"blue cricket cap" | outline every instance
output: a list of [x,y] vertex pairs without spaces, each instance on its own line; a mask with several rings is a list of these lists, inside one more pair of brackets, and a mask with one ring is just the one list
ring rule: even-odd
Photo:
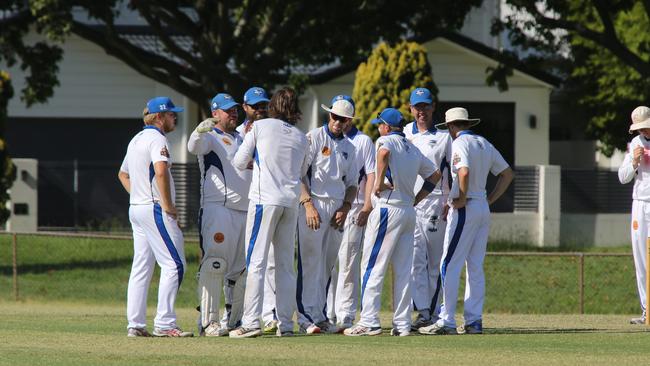
[[427,88],[416,88],[411,92],[410,99],[410,104],[413,106],[420,103],[432,104],[433,99],[432,94]]
[[252,87],[246,91],[244,95],[243,104],[254,105],[261,102],[270,102],[267,92],[263,88],[257,87]]
[[331,101],[330,106],[333,106],[336,101],[341,100],[345,100],[351,103],[354,108],[356,109],[355,103],[351,96],[342,94],[334,97],[333,98]]
[[233,107],[239,105],[229,94],[223,93],[219,93],[212,99],[211,104],[211,110],[213,111],[218,109],[225,110],[231,109]]
[[153,114],[151,113],[170,112],[180,112],[184,111],[184,108],[175,106],[169,97],[156,97],[149,100],[147,104],[148,113]]
[[401,127],[403,122],[403,117],[401,113],[397,109],[388,107],[384,109],[377,117],[371,121],[372,124],[376,124],[385,123],[393,127]]

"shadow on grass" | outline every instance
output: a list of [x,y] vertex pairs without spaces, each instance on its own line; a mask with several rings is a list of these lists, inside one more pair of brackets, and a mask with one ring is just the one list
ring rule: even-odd
[[512,328],[484,328],[484,334],[506,335],[511,334],[517,335],[528,334],[576,334],[599,333],[619,334],[636,333],[646,333],[650,332],[650,328],[628,329],[609,329],[587,328],[533,328],[535,327],[527,328],[522,328],[514,327]]
[[[18,274],[40,274],[52,271],[66,270],[87,269],[91,270],[104,269],[108,269],[120,267],[130,267],[133,258],[123,258],[121,259],[106,260],[104,261],[98,260],[74,261],[67,263],[49,263],[27,264],[18,265]],[[12,275],[13,271],[12,266],[0,266],[0,275]]]

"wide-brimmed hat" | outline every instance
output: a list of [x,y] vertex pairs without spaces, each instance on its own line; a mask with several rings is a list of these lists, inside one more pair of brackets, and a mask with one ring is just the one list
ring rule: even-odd
[[464,121],[470,123],[470,128],[480,123],[480,119],[474,118],[469,118],[468,112],[465,108],[459,107],[454,108],[448,109],[445,113],[445,122],[439,123],[434,126],[437,128],[441,128],[445,129],[449,123]]
[[321,104],[321,107],[326,111],[338,116],[354,119],[355,108],[351,102],[347,100],[342,98],[333,102],[332,106],[328,108],[325,104]]
[[650,128],[650,109],[646,106],[639,106],[634,109],[631,115],[632,124],[630,125],[629,132],[630,134],[637,130],[646,128]]

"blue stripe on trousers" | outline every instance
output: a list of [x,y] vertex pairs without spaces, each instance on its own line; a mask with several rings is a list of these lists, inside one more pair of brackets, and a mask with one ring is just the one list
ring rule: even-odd
[[437,279],[436,287],[436,291],[435,292],[430,305],[430,313],[433,315],[435,312],[436,307],[438,302],[438,298],[441,286],[441,276],[439,275]]
[[184,268],[183,263],[173,242],[170,236],[165,227],[163,218],[162,213],[162,208],[158,203],[154,203],[154,219],[159,232],[176,265],[178,274],[178,284],[179,288],[184,276]]
[[368,279],[376,263],[377,258],[385,236],[387,230],[388,212],[388,208],[380,208],[380,218],[379,227],[376,239],[372,249],[365,273],[364,274],[362,284],[361,299],[363,302],[363,298]]
[[250,261],[251,256],[253,251],[260,228],[263,214],[263,205],[257,204],[255,209],[256,209],[253,227],[249,243],[246,260],[246,268],[248,269]]
[[443,286],[446,273],[446,269],[458,245],[461,236],[465,221],[466,213],[466,207],[458,209],[458,222],[454,231],[448,250],[447,254],[444,259],[443,264],[441,268],[441,274]]
[[303,282],[302,278],[303,276],[302,260],[301,257],[299,229],[300,225],[297,225],[296,235],[298,239],[297,240],[297,265],[298,269],[297,280],[296,296],[297,310],[301,314],[306,318],[313,324],[313,319],[305,312],[304,306],[302,302]]
[[201,252],[201,258],[202,260],[205,256],[205,252],[203,244],[202,225],[203,208],[202,207],[199,211],[198,224],[199,241],[199,245]]

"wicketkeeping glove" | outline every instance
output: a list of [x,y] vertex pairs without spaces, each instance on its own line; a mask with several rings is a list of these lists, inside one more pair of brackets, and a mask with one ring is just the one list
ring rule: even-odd
[[208,118],[204,120],[196,127],[195,131],[198,133],[205,133],[210,131],[214,128],[216,121],[214,118]]

